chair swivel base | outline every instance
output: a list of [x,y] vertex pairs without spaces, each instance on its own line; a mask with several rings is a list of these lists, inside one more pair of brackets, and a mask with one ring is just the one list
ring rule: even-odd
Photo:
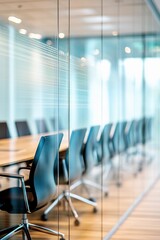
[[[90,194],[89,190],[87,186],[93,187],[94,188],[103,192],[106,197],[109,195],[109,192],[107,187],[103,186],[102,186],[99,184],[93,182],[87,179],[83,179],[82,177],[82,179],[72,184],[70,188],[71,191],[80,186],[81,185],[82,185],[84,189],[85,189],[89,196],[90,196]],[[89,197],[89,200],[95,202],[96,202],[96,199],[92,197]]]
[[63,199],[68,202],[68,204],[75,219],[75,226],[81,225],[80,224],[80,222],[78,214],[73,205],[71,198],[73,198],[77,200],[81,201],[90,205],[94,207],[93,210],[94,213],[98,212],[97,211],[97,203],[93,201],[89,200],[78,195],[72,193],[68,191],[63,191],[63,193],[61,193],[58,197],[44,212],[41,216],[41,218],[43,221],[47,221],[48,219],[47,214],[48,216],[48,214],[59,202],[60,201]]
[[34,224],[29,223],[25,213],[22,220],[22,223],[18,225],[13,226],[2,230],[0,230],[0,236],[3,235],[3,236],[4,237],[0,238],[1,240],[5,240],[9,239],[21,231],[23,231],[23,239],[26,240],[32,240],[31,235],[30,237],[29,229],[38,231],[54,235],[55,236],[59,236],[60,238],[60,240],[65,240],[64,235],[64,234],[53,230],[45,227]]

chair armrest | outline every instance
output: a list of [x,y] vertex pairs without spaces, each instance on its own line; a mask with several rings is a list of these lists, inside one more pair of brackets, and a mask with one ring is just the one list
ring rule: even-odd
[[18,174],[19,174],[21,170],[30,170],[31,168],[31,166],[25,166],[27,167],[22,167],[18,168],[18,172],[17,170]]
[[26,189],[24,180],[24,176],[22,175],[16,174],[4,173],[0,173],[0,177],[4,177],[17,179],[20,180],[20,181],[22,185],[23,195],[26,208],[28,213],[30,213],[30,210],[28,201]]
[[33,159],[30,160],[26,162],[26,167],[31,167],[32,165]]
[[16,174],[4,173],[0,173],[1,178],[2,177],[6,177],[9,178],[7,177],[11,178],[15,178],[19,179],[23,178],[23,175]]

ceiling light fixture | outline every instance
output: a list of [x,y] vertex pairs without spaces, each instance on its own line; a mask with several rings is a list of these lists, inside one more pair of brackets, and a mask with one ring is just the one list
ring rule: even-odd
[[[88,29],[96,30],[100,31],[102,27],[100,23],[99,24],[95,24],[87,25],[86,23],[86,27],[90,28]],[[113,26],[110,24],[103,24],[103,30],[110,30],[110,32],[112,28],[113,30]]]
[[90,23],[99,23],[106,22],[110,22],[111,18],[106,16],[90,16],[86,17],[84,17],[81,19],[85,22]]
[[59,33],[59,38],[63,39],[65,36],[65,34],[63,33]]
[[42,38],[42,35],[40,34],[31,33],[30,32],[29,37],[34,39],[38,39],[38,40]]
[[[84,15],[86,16],[87,15],[92,15],[96,13],[96,11],[94,9],[90,8],[78,8],[80,9],[75,8],[77,9],[72,9],[71,14],[71,16],[74,16],[81,15],[79,16]],[[68,12],[67,13],[68,15]]]
[[130,54],[131,52],[131,48],[129,47],[125,47],[125,53]]
[[9,16],[8,19],[8,20],[17,24],[19,24],[23,21],[22,20],[18,18],[13,16]]
[[112,31],[112,35],[114,36],[117,36],[118,34],[118,32],[116,31]]
[[25,29],[21,29],[20,28],[19,33],[25,35],[27,32],[27,30]]

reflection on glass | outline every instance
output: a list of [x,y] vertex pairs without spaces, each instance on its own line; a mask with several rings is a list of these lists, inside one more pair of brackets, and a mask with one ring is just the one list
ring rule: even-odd
[[[159,61],[160,50],[159,45],[159,27],[145,1],[140,0],[138,4],[134,1],[82,1],[67,0],[53,1],[42,1],[24,2],[16,7],[7,1],[1,4],[4,8],[6,15],[1,12],[0,31],[0,70],[1,74],[0,105],[1,112],[0,117],[0,136],[0,154],[1,170],[17,173],[18,167],[25,167],[25,159],[31,160],[34,156],[38,142],[40,136],[62,131],[65,139],[60,150],[58,161],[54,170],[56,174],[57,193],[51,201],[54,211],[36,213],[30,220],[39,221],[40,215],[43,220],[50,220],[42,223],[46,226],[50,225],[60,231],[65,233],[67,239],[102,239],[109,234],[127,210],[157,176],[159,167],[158,156],[160,126],[159,121],[159,98],[160,94],[159,81],[160,76]],[[0,229],[18,220],[17,216],[9,216],[0,211],[1,217],[7,221],[0,223]],[[29,130],[20,134],[16,127],[16,122],[27,123]],[[74,140],[72,133],[86,129],[80,147],[80,135]],[[80,162],[77,167],[81,170],[80,175],[73,164],[78,154]],[[13,18],[6,4],[10,4],[17,15]],[[15,158],[22,163],[12,166],[8,166],[15,163]],[[4,181],[5,186],[12,186],[12,182]],[[66,201],[56,197],[63,195]],[[90,205],[84,204],[81,197]],[[40,232],[38,238],[43,238]],[[50,235],[45,238],[50,240]],[[37,236],[33,234],[33,239]]]

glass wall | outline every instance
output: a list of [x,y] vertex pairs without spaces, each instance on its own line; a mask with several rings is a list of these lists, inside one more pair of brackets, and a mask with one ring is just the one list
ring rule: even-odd
[[[61,232],[65,234],[65,239],[112,239],[114,228],[120,219],[134,202],[155,180],[159,172],[159,164],[158,160],[159,152],[159,95],[160,91],[159,84],[160,77],[159,62],[160,44],[158,23],[145,0],[107,1],[46,0],[22,1],[18,4],[10,1],[2,2],[0,4],[4,10],[0,11],[0,74],[1,78],[0,97],[0,123],[7,123],[10,133],[0,138],[0,172],[19,173],[23,175],[28,179],[28,170],[34,169],[32,162],[37,161],[36,149],[42,136],[54,135],[60,132],[64,134],[60,149],[57,153],[54,160],[53,179],[54,196],[48,198],[47,202],[38,206],[39,210],[28,215],[29,221]],[[12,214],[0,211],[0,229],[3,229],[15,223],[19,224],[21,220],[20,214]],[[6,189],[13,186],[19,189],[18,181],[7,180],[4,176],[0,178],[1,184],[1,194]],[[53,236],[38,232],[31,232],[32,239],[51,239]],[[44,156],[44,169],[48,170],[43,172],[43,180],[49,176],[48,157],[51,149]],[[27,122],[29,131],[21,127],[24,131],[20,135],[16,122]],[[21,238],[21,232],[12,239]],[[13,15],[17,18],[13,23]],[[0,129],[0,135],[5,131]],[[0,199],[0,209],[3,204]],[[42,182],[39,177],[38,184]],[[29,183],[32,190],[34,186]]]

